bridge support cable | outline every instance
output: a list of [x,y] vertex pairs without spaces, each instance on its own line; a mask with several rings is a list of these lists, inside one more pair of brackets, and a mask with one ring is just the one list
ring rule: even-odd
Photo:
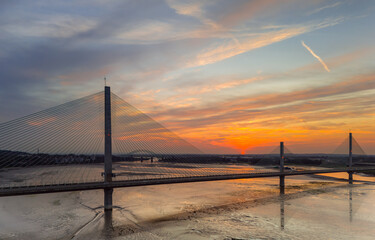
[[352,150],[353,154],[360,155],[367,155],[365,151],[364,151],[360,145],[352,135]]
[[[13,131],[3,131],[0,124],[0,141],[1,157],[0,168],[27,166],[37,165],[42,159],[33,159],[25,164],[20,161],[7,161],[14,157],[15,152],[20,152],[29,153],[30,155],[34,154],[35,158],[42,156],[44,153],[63,152],[62,145],[71,143],[71,141],[61,141],[57,138],[67,139],[63,138],[69,134],[69,139],[74,139],[80,135],[75,126],[68,126],[70,121],[83,122],[88,115],[84,114],[77,116],[73,116],[62,107],[61,108],[62,112],[58,113],[54,113],[46,110],[42,112],[39,117],[35,117],[30,119],[26,119],[19,123],[8,126]],[[94,111],[96,106],[85,105],[85,108],[89,110],[88,112]],[[77,149],[77,145],[75,145],[70,151]],[[59,119],[63,121],[57,121],[57,116],[55,116],[60,114]],[[75,106],[79,108],[80,104],[76,103]],[[71,138],[72,135],[76,137]],[[87,116],[84,119],[83,116]]]
[[[347,156],[347,160],[344,162],[347,167],[352,167],[356,162],[361,161],[361,160],[366,154],[360,145],[353,136],[353,134],[349,133],[347,138],[337,147],[333,153],[333,154]],[[353,171],[348,171],[348,177],[349,183],[353,183]],[[367,164],[365,163],[361,162],[363,163],[361,164]]]
[[[350,138],[350,134],[352,133],[349,133],[349,137],[346,137],[344,141],[336,148],[332,154],[343,155],[347,155],[349,150],[349,148],[350,142],[349,144]],[[360,145],[356,140],[353,135],[351,135],[352,147],[352,154],[354,158],[357,156],[362,156],[367,155]]]
[[35,113],[24,117],[0,124],[0,178],[2,178],[0,185],[0,189],[5,186],[27,186],[57,184],[70,184],[96,181],[100,181],[100,173],[96,176],[92,173],[97,171],[96,166],[100,160],[100,155],[104,152],[98,150],[100,145],[104,144],[102,140],[103,136],[103,129],[98,126],[102,126],[103,120],[104,102],[103,91],[95,94]]
[[[112,93],[111,97],[112,101],[113,117],[113,128],[114,158],[122,157],[131,160],[128,165],[123,167],[121,172],[116,172],[116,181],[123,180],[141,179],[146,177],[152,179],[157,178],[174,177],[199,176],[215,174],[230,174],[231,170],[218,162],[223,159],[218,156],[206,156],[196,147],[181,138],[150,117]],[[132,173],[127,174],[128,170],[132,169]],[[214,165],[214,157],[218,164]],[[151,164],[151,157],[153,162]],[[210,157],[212,162],[210,164]]]

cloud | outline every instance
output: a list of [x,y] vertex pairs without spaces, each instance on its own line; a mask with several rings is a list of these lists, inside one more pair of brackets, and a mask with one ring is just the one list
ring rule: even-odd
[[336,7],[342,4],[342,2],[337,2],[335,3],[321,7],[314,10],[308,13],[308,15],[316,14],[317,13],[323,10]]
[[201,17],[203,15],[203,11],[202,8],[204,4],[204,2],[202,1],[184,1],[172,0],[168,0],[166,1],[169,6],[170,7],[176,10],[177,13],[179,14],[197,17]]
[[169,0],[166,2],[169,7],[175,10],[179,15],[188,16],[198,20],[202,24],[198,25],[188,21],[184,22],[183,19],[174,19],[166,18],[162,21],[158,21],[154,19],[136,23],[129,28],[120,29],[118,34],[111,40],[116,43],[131,44],[152,44],[159,43],[163,41],[171,41],[189,39],[201,39],[222,38],[236,40],[236,36],[232,33],[234,26],[248,20],[272,3],[276,4],[277,1],[272,0],[247,2],[237,4],[240,6],[233,7],[231,6],[222,13],[220,19],[212,19],[208,17],[205,8],[214,4],[208,1],[193,1]]
[[335,25],[341,23],[344,19],[340,17],[335,19],[326,19],[322,21],[303,24],[284,26],[284,28],[280,30],[269,29],[269,32],[256,33],[256,34],[248,32],[247,35],[245,32],[241,32],[239,37],[234,38],[229,38],[216,42],[211,47],[200,52],[193,60],[188,63],[189,67],[201,66],[218,62],[235,56],[252,50],[270,45],[299,35]]
[[200,20],[204,23],[212,23],[212,21],[211,21],[205,17],[205,13],[204,8],[208,3],[207,1],[200,1],[202,0],[196,1],[190,1],[172,0],[168,0],[166,1],[170,8],[172,8],[179,14],[189,16],[196,18]]
[[156,21],[144,21],[137,24],[132,28],[121,32],[115,36],[116,40],[113,40],[118,43],[135,44],[152,44],[159,43],[165,41],[176,40],[180,38],[182,34],[175,29],[174,25],[166,22]]
[[[223,75],[219,76],[203,77],[201,72],[180,76],[172,82],[177,84],[173,87],[169,85],[169,89],[175,94],[166,98],[159,98],[145,104],[143,108],[153,114],[158,115],[159,119],[164,121],[169,119],[169,114],[174,118],[184,120],[194,118],[197,110],[197,116],[202,115],[208,116],[220,114],[221,110],[216,108],[218,106],[232,110],[238,110],[250,108],[262,110],[279,108],[299,104],[304,102],[304,96],[308,97],[312,93],[306,90],[318,89],[314,94],[325,94],[320,97],[331,98],[352,98],[351,92],[330,95],[326,90],[331,89],[329,84],[336,84],[333,90],[337,90],[344,87],[338,84],[346,81],[340,81],[343,77],[347,78],[348,73],[344,74],[338,72],[327,81],[318,81],[321,76],[314,74],[313,78],[310,76],[312,67],[316,68],[315,64],[309,64],[304,67],[299,67],[291,71],[244,78],[234,75]],[[331,58],[328,62],[333,66],[339,67],[348,63],[353,64],[352,61],[357,60],[364,56],[369,54],[368,48],[364,49],[360,49]],[[228,91],[217,94],[214,92],[228,89]],[[163,96],[167,95],[168,89],[164,89]],[[222,102],[223,99],[231,99],[234,101]],[[194,96],[194,102],[186,100]],[[301,87],[293,87],[294,91],[290,87],[297,84]],[[141,106],[144,99],[138,99]],[[235,96],[245,96],[233,99],[235,91]],[[287,95],[286,91],[295,94],[293,95]],[[255,97],[248,98],[249,93]],[[213,103],[206,108],[208,102]],[[354,72],[349,72],[352,77]],[[306,79],[302,84],[301,79]],[[274,103],[269,102],[274,98]],[[287,100],[291,101],[280,101],[280,99]],[[358,91],[364,91],[365,87]],[[152,107],[148,107],[147,104],[151,104]],[[363,83],[358,86],[364,87]],[[156,101],[160,104],[155,106]],[[283,95],[278,94],[284,91]],[[183,80],[188,78],[188,82]],[[268,88],[268,92],[263,90]],[[357,88],[354,84],[353,89]],[[295,95],[301,92],[299,96]],[[159,114],[163,115],[161,119]],[[352,90],[351,87],[346,89]],[[291,97],[295,98],[293,101]]]
[[[375,120],[375,106],[375,73],[366,75],[351,77],[329,85],[284,93],[265,94],[249,97],[242,97],[213,102],[200,107],[192,106],[161,111],[159,113],[163,118],[162,123],[186,139],[200,139],[201,141],[214,142],[218,145],[229,146],[239,149],[249,149],[253,146],[269,146],[277,139],[283,138],[290,144],[304,143],[305,147],[296,147],[299,152],[307,151],[311,152],[318,151],[333,152],[332,143],[349,128],[356,132],[361,132],[367,135],[375,135],[375,129],[369,122]],[[312,143],[322,136],[326,138],[320,141],[324,147]],[[155,119],[160,119],[157,114]]]
[[222,26],[228,28],[253,18],[258,14],[258,15],[268,9],[277,9],[278,5],[284,1],[274,0],[256,0],[252,1],[245,1],[244,3],[230,6],[227,7],[232,10],[218,19],[218,23]]
[[91,29],[95,26],[96,22],[93,20],[81,17],[68,15],[30,15],[28,20],[28,24],[23,25],[15,23],[8,24],[2,27],[2,31],[7,34],[11,34],[18,37],[33,37],[56,38],[66,38],[71,37],[78,33],[85,32]]
[[[306,79],[303,86],[310,87],[325,86],[335,78],[333,78],[325,83],[318,80],[321,67],[320,62],[314,62],[285,72],[278,72],[270,74],[264,74],[258,73],[259,76],[252,76],[244,77],[234,74],[206,77],[202,76],[202,70],[191,72],[176,76],[174,76],[173,80],[164,93],[171,89],[174,95],[165,99],[154,99],[154,104],[157,101],[162,105],[173,107],[175,103],[179,105],[186,99],[192,97],[197,97],[202,100],[193,103],[198,104],[208,97],[212,102],[219,95],[214,93],[226,89],[229,91],[219,93],[222,99],[229,96],[235,90],[239,96],[242,92],[246,94],[257,93],[263,90],[266,85],[270,88],[274,88],[276,84],[278,90],[287,89],[301,83],[301,79]],[[347,64],[353,65],[356,61],[360,60],[364,57],[369,56],[374,52],[375,48],[364,47],[359,49],[326,59],[326,62],[331,66],[340,69],[348,69]],[[342,72],[338,71],[337,75],[342,77]],[[144,107],[148,109],[147,104],[152,104],[149,101]],[[249,89],[246,91],[241,91],[244,89]],[[142,104],[143,98],[139,104]],[[283,84],[279,84],[282,80]],[[200,69],[195,67],[195,70]],[[311,76],[312,72],[314,77]],[[158,108],[162,107],[159,105]],[[312,81],[307,80],[311,79]]]
[[195,59],[189,64],[192,67],[197,66],[201,66],[218,62],[249,51],[269,45],[273,43],[281,41],[298,35],[306,32],[306,28],[300,27],[302,28],[291,28],[284,30],[266,33],[262,33],[257,36],[253,36],[234,41],[231,39],[229,39],[220,44],[214,44],[217,45],[209,49],[205,50],[197,55]]
[[[317,119],[331,118],[329,117],[340,118],[344,116],[330,114],[324,115],[315,113],[329,109],[329,112],[336,111],[346,111],[350,109],[346,104],[354,103],[360,101],[362,105],[364,100],[363,92],[371,89],[375,89],[375,75],[371,74],[367,76],[360,76],[325,86],[279,94],[262,94],[252,97],[241,97],[213,103],[202,108],[187,107],[187,108],[166,109],[164,112],[160,111],[159,114],[163,116],[170,116],[170,120],[165,119],[164,121],[179,125],[179,121],[175,121],[175,119],[185,119],[180,122],[182,127],[201,127],[229,122],[260,119],[262,121],[268,117],[280,119],[279,124],[285,122],[285,117],[289,114],[294,114],[309,113],[311,118]],[[359,109],[355,112],[362,111],[359,116],[363,116],[363,112],[372,112],[368,109]],[[374,101],[370,92],[369,99],[366,101]],[[352,117],[356,116],[356,113],[350,116]],[[353,102],[353,98],[358,100]],[[369,106],[369,102],[365,103]]]
[[[325,62],[332,68],[337,68],[344,67],[345,69],[349,69],[347,64],[351,64],[351,65],[357,61],[359,61],[366,57],[371,56],[375,51],[375,47],[371,47],[365,46],[367,47],[362,47],[349,52],[344,53],[336,56],[325,59]],[[319,62],[313,62],[313,63],[300,67],[294,70],[289,72],[289,74],[302,73],[321,68],[321,63]]]
[[302,46],[303,46],[321,63],[327,72],[330,72],[330,70],[323,60],[315,53],[311,50],[311,48],[307,46],[304,42],[305,41],[301,41]]
[[242,87],[247,84],[265,79],[265,77],[261,77],[239,78],[235,76],[227,76],[219,78],[215,77],[209,79],[205,79],[204,81],[200,80],[193,84],[191,82],[178,85],[175,90],[176,92],[180,92],[186,95],[194,95],[224,90],[225,89],[229,89],[237,87]]

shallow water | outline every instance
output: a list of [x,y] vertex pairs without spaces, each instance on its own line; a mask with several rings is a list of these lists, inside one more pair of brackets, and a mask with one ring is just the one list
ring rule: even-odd
[[334,180],[337,178],[347,178],[347,173],[342,174],[326,174],[318,176],[296,176],[287,178],[285,194],[281,196],[278,187],[278,178],[270,178],[191,183],[151,186],[117,189],[114,192],[114,201],[115,207],[112,214],[104,214],[102,209],[103,199],[103,191],[90,191],[0,198],[0,239],[202,239],[367,239],[373,239],[375,232],[375,178],[355,175],[361,182],[350,185],[346,182]]
[[[138,162],[122,162],[113,164],[113,172],[116,176],[113,181],[141,180],[148,179],[161,179],[177,177],[207,176],[210,175],[224,175],[252,173],[267,172],[273,172],[279,170],[277,168],[258,166],[250,166],[247,164],[207,164],[185,163],[159,162]],[[0,188],[5,187],[18,187],[53,184],[64,184],[94,182],[101,182],[104,180],[102,174],[104,165],[99,163],[97,164],[83,164],[55,165],[24,167],[13,167],[0,169]]]

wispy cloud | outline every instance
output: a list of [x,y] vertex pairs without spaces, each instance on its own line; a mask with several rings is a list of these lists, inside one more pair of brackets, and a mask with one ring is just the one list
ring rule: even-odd
[[321,7],[314,10],[308,13],[308,15],[311,15],[319,12],[323,10],[336,7],[342,4],[341,2],[337,2],[335,3]]
[[321,63],[327,72],[330,72],[330,70],[323,60],[315,53],[314,52],[311,48],[304,43],[304,41],[301,41],[302,46],[303,46]]
[[28,19],[28,25],[22,25],[17,22],[13,23],[8,23],[1,26],[0,27],[1,30],[8,34],[25,37],[37,37],[60,38],[68,38],[73,36],[76,34],[84,32],[89,30],[95,26],[96,22],[95,20],[90,19],[82,17],[69,15],[68,14],[50,15],[45,14],[39,15],[25,14]]
[[176,86],[176,87],[175,91],[183,93],[184,95],[188,94],[193,95],[206,93],[216,91],[220,91],[225,89],[229,89],[237,87],[243,87],[244,85],[265,79],[266,77],[261,76],[246,78],[243,79],[229,76],[225,76],[228,78],[226,80],[222,81],[218,80],[216,76],[215,78],[204,79],[204,81],[198,82],[193,85],[187,85],[182,88],[181,89],[181,85]]
[[172,0],[166,0],[167,4],[179,14],[182,15],[190,16],[198,19],[204,24],[213,28],[218,28],[218,26],[215,22],[208,18],[206,16],[204,9],[205,6],[209,5],[209,2],[203,1],[192,1],[186,2],[188,1]]
[[219,45],[215,43],[216,46],[209,49],[205,50],[198,54],[194,60],[190,62],[189,66],[201,66],[221,61],[243,53],[249,51],[269,45],[273,43],[281,41],[306,32],[306,29],[302,27],[298,28],[291,28],[284,30],[277,31],[259,34],[258,36],[251,36],[246,38],[242,38],[241,42],[230,39]]
[[[188,139],[205,139],[223,146],[231,146],[237,149],[245,149],[249,147],[267,145],[281,136],[289,142],[309,142],[307,146],[315,141],[311,140],[323,133],[327,136],[326,152],[331,152],[330,146],[333,141],[337,141],[338,134],[347,131],[348,127],[368,132],[365,134],[374,134],[374,128],[368,121],[374,118],[373,107],[375,88],[373,81],[375,75],[371,74],[353,77],[325,86],[277,94],[262,94],[257,96],[228,99],[198,108],[192,106],[181,109],[170,109],[162,114],[164,124]],[[300,152],[312,150],[298,147]],[[321,151],[321,146],[315,146],[317,151]],[[369,106],[364,109],[358,106]]]
[[260,48],[306,33],[336,25],[344,21],[344,18],[340,17],[333,19],[326,19],[319,21],[309,22],[302,24],[298,24],[286,26],[280,30],[272,30],[261,33],[257,33],[241,32],[236,41],[231,38],[222,39],[221,41],[217,41],[210,47],[201,51],[201,52],[197,54],[195,58],[190,61],[187,65],[189,67],[202,66],[218,62],[252,50]]
[[[282,122],[287,122],[283,118],[290,114],[299,114],[304,112],[309,115],[309,118],[319,119],[323,119],[327,117],[337,117],[344,118],[348,116],[334,116],[329,114],[326,116],[318,115],[315,113],[327,109],[338,111],[342,111],[353,110],[344,105],[340,109],[337,103],[345,101],[346,104],[354,104],[353,99],[360,101],[368,100],[364,96],[364,91],[372,90],[371,95],[375,89],[374,74],[368,75],[354,77],[325,86],[277,94],[262,94],[257,96],[228,99],[207,105],[202,108],[169,109],[164,112],[159,112],[162,116],[171,115],[171,121],[175,121],[175,119],[190,118],[190,121],[184,121],[183,128],[190,124],[190,126],[205,126],[219,123],[241,121],[250,119],[253,121],[257,118],[263,119],[272,116],[278,116]],[[371,112],[368,109],[362,111]],[[374,101],[370,97],[369,101]]]

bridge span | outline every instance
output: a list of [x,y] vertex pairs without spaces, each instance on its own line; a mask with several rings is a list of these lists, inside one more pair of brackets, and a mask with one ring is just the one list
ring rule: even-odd
[[149,179],[106,182],[93,182],[74,184],[64,184],[38,185],[30,187],[6,187],[1,189],[0,193],[0,197],[35,194],[54,193],[59,192],[80,191],[112,188],[120,188],[153,185],[168,184],[187,183],[192,182],[215,181],[225,180],[244,179],[255,178],[278,177],[301,175],[321,174],[326,173],[348,172],[349,173],[367,171],[375,171],[375,166],[371,167],[357,167],[333,169],[327,169],[309,170],[297,171],[271,172],[264,172],[244,174],[221,175],[205,176],[183,177],[153,179]]

